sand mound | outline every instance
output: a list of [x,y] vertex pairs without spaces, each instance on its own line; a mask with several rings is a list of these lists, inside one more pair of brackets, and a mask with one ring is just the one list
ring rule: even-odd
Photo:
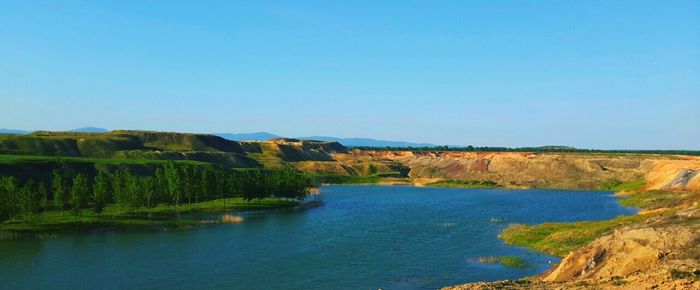
[[243,218],[240,216],[235,215],[231,215],[225,214],[227,215],[223,215],[220,219],[222,223],[239,223],[243,222]]

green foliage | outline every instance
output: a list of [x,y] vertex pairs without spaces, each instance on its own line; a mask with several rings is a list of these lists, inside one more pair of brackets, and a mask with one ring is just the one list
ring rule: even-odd
[[80,215],[82,208],[86,207],[87,201],[89,195],[90,189],[88,180],[86,176],[82,174],[78,174],[73,177],[73,180],[70,192],[70,196],[71,210],[72,214],[76,216]]
[[627,281],[623,279],[619,278],[617,279],[613,279],[611,283],[612,285],[617,286],[621,286],[627,284]]
[[42,182],[40,182],[37,188],[37,192],[40,200],[39,203],[40,208],[45,209],[46,209],[51,207],[51,203],[48,189],[45,184],[42,180]]
[[302,199],[306,197],[308,193],[308,190],[311,184],[311,180],[308,176],[301,174],[294,170],[290,169],[285,169],[285,170],[273,172],[271,180],[274,182],[272,191],[275,196],[292,199]]
[[315,183],[322,184],[375,184],[381,181],[383,179],[378,176],[355,176],[351,175],[331,174],[318,174],[310,176]]
[[52,189],[54,201],[54,205],[58,208],[69,209],[70,205],[68,193],[63,178],[62,173],[59,169],[55,169],[52,173]]
[[0,219],[4,219],[11,218],[15,216],[20,213],[20,209],[18,200],[19,196],[17,195],[18,189],[17,182],[15,178],[11,176],[4,176],[0,178]]
[[109,200],[110,192],[110,184],[107,175],[103,173],[100,173],[94,178],[94,182],[92,196],[95,213],[101,213]]
[[170,161],[165,164],[164,171],[165,178],[167,182],[168,193],[172,204],[177,208],[179,205],[182,194],[182,181],[180,173],[178,169],[173,161]]
[[374,164],[370,164],[368,167],[367,171],[368,175],[376,175],[378,173],[378,169]]
[[[155,213],[162,214],[171,210],[176,214],[182,211],[201,211],[203,205],[208,204],[212,209],[217,208],[217,201],[223,202],[225,208],[228,200],[249,202],[253,200],[257,200],[257,207],[247,204],[251,208],[258,208],[282,206],[297,204],[299,199],[305,198],[312,181],[306,176],[291,169],[276,171],[251,170],[241,171],[227,171],[222,168],[205,165],[184,164],[169,161],[150,175],[139,175],[126,168],[118,169],[111,174],[107,171],[101,171],[91,178],[87,174],[77,173],[71,177],[56,169],[52,174],[52,188],[56,202],[55,206],[48,203],[48,191],[43,183],[38,186],[30,180],[20,185],[14,177],[0,177],[0,220],[10,219],[13,223],[18,221],[14,217],[20,215],[32,218],[43,211],[50,212],[54,209],[71,209],[76,224],[84,221],[83,213],[100,216],[108,212],[115,216],[125,213],[146,211],[149,218]],[[283,200],[281,203],[271,202],[270,199]],[[182,203],[182,197],[187,197],[187,203]],[[72,182],[65,183],[66,178]]]
[[262,175],[262,171],[256,170],[249,171],[245,171],[241,172],[238,181],[241,182],[242,194],[243,199],[248,202],[264,195],[266,185],[263,179]]
[[127,183],[131,176],[130,172],[126,170],[119,170],[115,172],[112,178],[112,187],[113,199],[116,205],[122,209],[126,210],[130,208],[131,203],[130,202],[129,193],[127,190]]
[[138,186],[136,200],[137,198],[137,205],[147,208],[147,210],[150,217],[152,209],[158,202],[160,196],[157,194],[155,178],[147,177],[138,177],[137,182]]
[[28,220],[32,220],[34,215],[40,212],[40,202],[41,198],[38,193],[34,185],[33,179],[32,181],[31,179],[26,182],[19,188],[17,201],[20,209],[20,213],[24,215]]
[[170,228],[177,228],[199,226],[201,221],[194,219],[178,219],[174,218],[177,212],[186,213],[209,213],[287,208],[297,206],[298,202],[268,198],[255,203],[248,203],[239,198],[231,198],[225,204],[223,199],[217,199],[188,205],[184,204],[177,211],[173,205],[159,204],[151,210],[153,216],[145,215],[142,209],[136,209],[129,211],[124,211],[119,207],[112,205],[106,206],[103,212],[97,213],[90,209],[83,209],[80,216],[66,215],[58,211],[45,211],[37,215],[33,223],[29,223],[22,220],[15,219],[0,223],[0,231],[49,232],[58,232],[66,230],[88,230],[96,228]]
[[676,269],[670,269],[670,274],[673,279],[685,279],[696,280],[700,280],[700,270],[690,271],[684,271]]
[[686,202],[691,202],[700,200],[700,193],[694,192],[655,191],[645,191],[622,197],[619,201],[621,205],[629,207],[635,207],[647,210],[651,210],[661,208],[668,208],[681,205]]
[[503,256],[495,257],[492,256],[488,257],[481,257],[477,260],[481,263],[487,263],[492,264],[497,263],[509,267],[526,268],[527,264],[524,260],[515,256]]
[[644,187],[645,183],[643,179],[639,179],[623,182],[616,179],[609,179],[602,182],[600,187],[604,190],[617,191],[615,192],[626,191],[636,191],[641,189]]
[[588,243],[602,234],[616,227],[646,219],[641,215],[636,215],[632,216],[622,216],[611,220],[603,221],[594,221],[567,223],[545,223],[538,225],[525,225],[517,224],[511,225],[498,236],[504,240],[506,244],[522,246],[562,257],[566,255],[570,252]]

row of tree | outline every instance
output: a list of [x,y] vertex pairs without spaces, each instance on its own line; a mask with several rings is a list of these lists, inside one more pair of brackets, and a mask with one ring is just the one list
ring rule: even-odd
[[590,149],[582,149],[566,146],[552,146],[530,147],[491,147],[459,146],[435,145],[437,146],[403,147],[391,147],[355,146],[354,149],[367,150],[398,151],[431,152],[443,152],[447,151],[464,152],[519,152],[556,153],[602,153],[621,154],[625,153],[638,154],[659,154],[682,155],[689,155],[700,156],[700,150],[612,150]]
[[130,211],[136,209],[146,209],[149,214],[154,207],[160,204],[168,204],[174,206],[178,212],[181,205],[221,199],[226,203],[227,198],[239,197],[249,202],[266,198],[301,199],[305,198],[311,185],[311,180],[306,176],[290,169],[277,171],[249,170],[243,171],[229,171],[212,166],[186,165],[167,162],[164,166],[157,168],[154,174],[149,176],[139,176],[127,169],[121,169],[114,172],[100,172],[92,177],[80,173],[67,178],[61,170],[53,170],[51,182],[48,186],[43,182],[35,182],[31,179],[20,183],[15,177],[9,176],[0,177],[0,220],[19,216],[27,218],[32,218],[42,211],[53,210],[69,211],[77,216],[86,208],[91,208],[98,213],[102,212],[106,205],[113,204],[123,211]]

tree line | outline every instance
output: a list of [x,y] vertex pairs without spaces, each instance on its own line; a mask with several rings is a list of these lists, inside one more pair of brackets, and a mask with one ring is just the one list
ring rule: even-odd
[[685,155],[700,156],[700,150],[612,150],[590,149],[582,149],[565,146],[520,147],[513,148],[509,147],[492,147],[458,146],[449,146],[446,145],[442,146],[401,147],[383,147],[361,146],[354,146],[353,149],[366,150],[395,151],[434,152],[443,152],[447,151],[462,152],[525,152],[548,153],[600,153],[623,154],[627,153],[634,154],[656,154]]
[[30,220],[41,212],[51,210],[69,211],[77,217],[85,209],[90,208],[100,214],[108,204],[113,204],[121,211],[127,212],[137,209],[145,209],[149,215],[154,207],[161,204],[173,205],[178,213],[180,205],[223,199],[225,204],[228,198],[239,197],[248,202],[270,198],[291,199],[298,200],[306,197],[312,182],[307,176],[291,169],[272,171],[259,170],[229,171],[209,165],[183,165],[170,161],[156,169],[154,174],[149,176],[140,176],[127,169],[120,169],[113,172],[98,172],[93,178],[81,173],[68,177],[59,169],[53,170],[51,180],[48,184],[30,179],[23,182],[12,176],[0,176],[0,220],[21,217]]

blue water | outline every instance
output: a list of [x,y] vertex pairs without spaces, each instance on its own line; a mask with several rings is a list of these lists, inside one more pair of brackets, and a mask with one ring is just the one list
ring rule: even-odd
[[[181,231],[129,232],[99,232],[76,234],[64,234],[47,238],[0,241],[0,288],[5,289],[379,289],[430,289],[473,281],[520,278],[542,272],[559,259],[522,248],[504,245],[496,235],[510,223],[533,223],[608,219],[620,215],[634,213],[634,209],[620,207],[609,192],[548,190],[502,190],[422,188],[398,186],[327,186],[322,188],[325,206],[310,209],[243,213],[246,222],[239,224],[219,224]],[[515,255],[527,261],[528,268],[515,268],[475,262],[479,256]]]

